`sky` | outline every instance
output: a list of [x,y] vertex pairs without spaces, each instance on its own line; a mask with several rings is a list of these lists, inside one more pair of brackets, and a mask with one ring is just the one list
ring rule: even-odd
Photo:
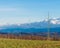
[[45,19],[47,19],[48,13],[49,12],[50,19],[51,18],[59,18],[60,16],[60,0],[0,0],[0,25],[11,24],[21,24],[35,22],[39,22]]

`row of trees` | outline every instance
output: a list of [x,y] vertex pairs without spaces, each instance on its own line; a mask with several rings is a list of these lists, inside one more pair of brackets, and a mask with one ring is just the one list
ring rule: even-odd
[[[23,39],[36,40],[47,40],[48,38],[48,34],[47,36],[43,36],[33,35],[34,34],[30,35],[24,35],[18,34],[20,35],[12,34],[0,34],[0,38],[4,38],[13,39]],[[60,40],[59,36],[58,35],[56,31],[54,34],[49,37],[49,40]]]

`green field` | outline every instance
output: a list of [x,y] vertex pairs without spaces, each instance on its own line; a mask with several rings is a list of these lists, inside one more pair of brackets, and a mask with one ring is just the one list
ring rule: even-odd
[[0,39],[0,48],[60,48],[60,41],[46,41],[34,40],[26,40],[14,39]]

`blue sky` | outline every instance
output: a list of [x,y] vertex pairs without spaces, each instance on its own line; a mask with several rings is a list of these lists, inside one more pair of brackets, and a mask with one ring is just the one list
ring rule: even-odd
[[36,22],[46,19],[48,15],[48,11],[50,15],[50,18],[59,18],[60,16],[60,0],[0,0],[0,25],[11,24],[20,24],[25,23]]

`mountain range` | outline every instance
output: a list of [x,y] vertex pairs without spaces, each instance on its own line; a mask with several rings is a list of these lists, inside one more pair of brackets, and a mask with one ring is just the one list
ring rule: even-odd
[[58,19],[49,19],[49,24],[47,19],[43,20],[44,21],[30,23],[22,24],[18,25],[20,24],[16,24],[6,25],[0,26],[0,32],[1,34],[6,33],[21,34],[19,33],[24,34],[35,34],[39,35],[39,34],[44,32],[44,33],[48,32],[48,26],[49,28],[50,33],[54,32],[58,32],[56,33],[60,34],[60,18],[56,18]]

